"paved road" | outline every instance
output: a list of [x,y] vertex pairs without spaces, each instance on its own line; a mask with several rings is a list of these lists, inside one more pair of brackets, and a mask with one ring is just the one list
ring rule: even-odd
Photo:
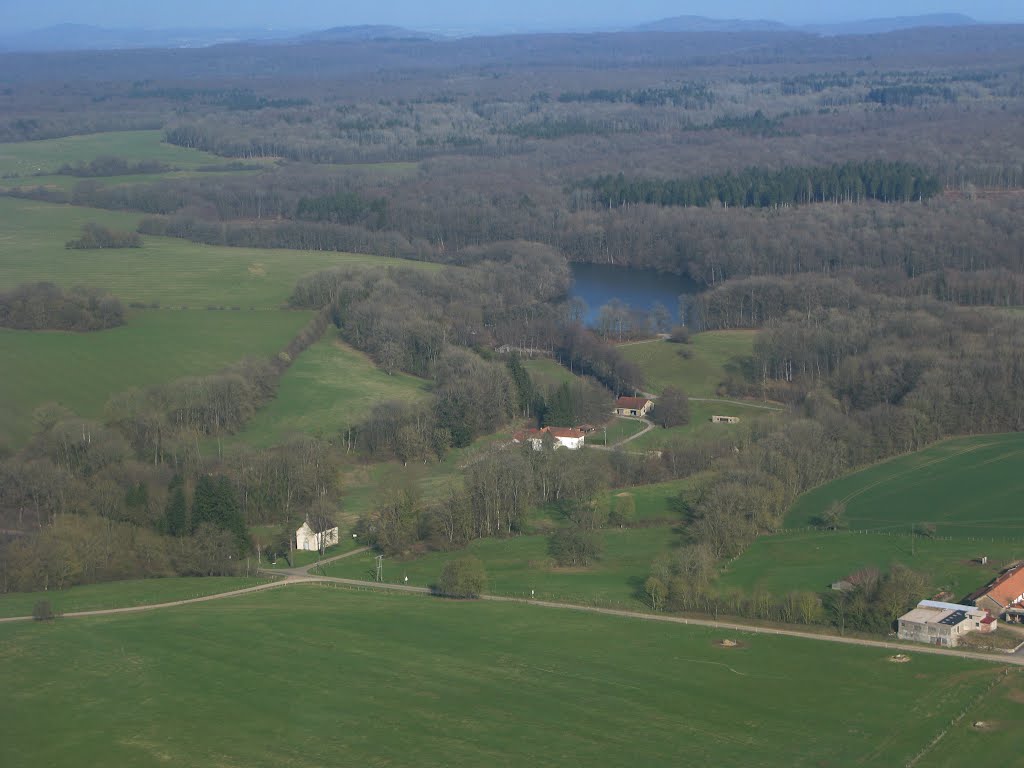
[[[1024,666],[1024,656],[1016,654],[999,655],[939,648],[926,645],[862,639],[820,634],[796,630],[752,626],[718,621],[564,603],[484,594],[481,598],[486,601],[523,604],[549,609],[568,610],[650,621],[705,627],[731,632],[782,636],[887,650],[961,658],[1007,665]],[[277,573],[285,577],[279,581],[248,588],[191,599],[153,605],[68,613],[63,618],[96,616],[145,611],[229,598],[262,590],[303,583],[335,583],[353,587],[421,594],[432,594],[428,588],[408,585],[383,583],[344,578],[306,575],[306,569],[282,569]],[[31,616],[0,619],[0,623],[31,620]],[[331,559],[354,555],[366,549],[362,548]]]

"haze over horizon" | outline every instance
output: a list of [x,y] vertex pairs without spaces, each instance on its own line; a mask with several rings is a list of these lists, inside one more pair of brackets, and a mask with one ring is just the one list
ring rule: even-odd
[[130,0],[44,0],[30,5],[13,0],[0,0],[0,27],[7,32],[27,31],[61,24],[84,24],[110,28],[271,28],[303,30],[360,25],[393,25],[429,31],[445,30],[490,31],[622,28],[675,16],[692,15],[720,19],[771,20],[793,25],[838,23],[875,18],[960,13],[983,22],[1004,23],[1024,22],[1024,6],[1017,0],[866,0],[855,7],[834,8],[812,0],[756,2],[752,0],[723,0],[715,4],[661,0],[635,0],[626,11],[620,3],[609,0],[566,0],[556,3],[528,0],[504,7],[482,6],[468,0],[443,0],[428,7],[413,0],[388,0],[371,5],[314,0],[296,0],[288,5],[268,0],[250,0],[241,12],[238,3],[209,0],[181,0],[173,5],[140,3]]

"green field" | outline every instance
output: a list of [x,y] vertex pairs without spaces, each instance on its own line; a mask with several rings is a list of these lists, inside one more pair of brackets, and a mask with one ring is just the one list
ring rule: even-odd
[[1021,469],[1024,458],[1024,432],[948,440],[919,452],[899,457],[846,476],[804,494],[787,514],[786,527],[803,527],[835,500],[846,503],[846,519],[851,528],[860,529],[908,531],[914,523],[933,523],[939,536],[1024,541],[1024,518],[1020,501],[1024,496],[1024,474]]
[[264,578],[226,577],[178,577],[119,581],[74,587],[70,589],[30,593],[16,593],[0,594],[0,617],[27,616],[32,614],[33,607],[38,600],[47,600],[56,611],[64,613],[148,605],[194,598],[254,586],[269,580]]
[[[782,637],[737,635],[741,648],[717,648],[722,631],[526,606],[349,591],[325,586],[302,586],[152,613],[0,626],[0,675],[2,679],[0,763],[11,766],[166,765],[273,766],[348,765],[389,766],[507,766],[624,765],[807,766],[904,765],[967,707],[968,711],[1003,674],[997,665],[920,654],[908,664],[891,664],[885,651]],[[1002,720],[1018,723],[1022,709],[1019,673],[1000,683]],[[1012,757],[997,751],[1011,742],[975,741],[957,764]]]
[[[587,568],[556,568],[548,554],[548,537],[539,535],[521,536],[505,539],[484,539],[473,542],[464,550],[444,553],[436,552],[409,559],[384,559],[383,580],[393,583],[403,583],[407,575],[411,585],[428,586],[434,584],[447,560],[470,554],[477,556],[484,562],[489,578],[488,593],[523,597],[535,590],[536,598],[634,608],[642,607],[635,596],[649,573],[651,563],[659,554],[670,550],[678,538],[670,529],[662,527],[632,529],[611,529],[600,533],[605,546],[601,560]],[[327,565],[323,569],[325,575],[357,579],[372,579],[375,571],[375,553],[367,552]]]
[[329,329],[325,338],[304,352],[283,377],[275,400],[257,414],[234,440],[258,446],[280,443],[291,433],[300,433],[334,439],[341,430],[363,420],[375,403],[390,400],[408,402],[425,398],[428,382],[409,375],[398,373],[389,375],[378,369],[368,357],[338,340],[334,329]]
[[[586,436],[586,444],[602,446],[607,445],[613,446],[622,441],[639,433],[646,427],[645,423],[637,419],[618,417],[612,417],[607,423]],[[628,449],[633,449],[637,441],[628,443]]]
[[[628,446],[630,450],[658,450],[668,442],[679,437],[696,438],[724,435],[745,430],[744,424],[748,424],[752,421],[777,417],[778,411],[768,410],[755,404],[720,402],[709,402],[693,400],[689,401],[690,417],[688,424],[666,429],[658,428],[631,442]],[[734,425],[710,423],[711,415],[738,416],[741,420],[740,424]]]
[[[729,564],[717,583],[721,592],[740,591],[747,593],[758,590],[781,596],[795,590],[825,591],[832,582],[840,580],[862,568],[873,567],[885,572],[892,564],[901,563],[914,570],[928,575],[933,594],[945,589],[958,600],[995,578],[1002,566],[1024,556],[1024,544],[980,543],[962,539],[940,540],[903,535],[853,532],[822,532],[806,531],[759,537],[737,560]],[[981,566],[976,560],[983,555],[989,556],[989,565]]]
[[461,486],[464,470],[483,452],[490,451],[495,444],[509,441],[512,436],[504,431],[476,439],[469,447],[450,449],[441,462],[411,463],[407,466],[396,460],[365,464],[352,468],[342,479],[343,494],[341,520],[352,522],[360,516],[371,512],[379,499],[399,489],[408,488],[426,501],[436,501],[446,497],[449,488]]
[[100,417],[110,396],[133,387],[147,387],[188,375],[213,373],[231,362],[250,356],[269,356],[281,349],[310,318],[310,312],[260,311],[146,311],[131,312],[126,325],[100,332],[84,333],[0,330],[0,403],[0,432],[16,444],[27,438],[31,429],[33,410],[44,403],[58,402],[84,417]]
[[[618,347],[625,357],[639,365],[644,375],[647,390],[656,395],[669,385],[680,388],[690,396],[716,397],[718,386],[725,378],[727,366],[734,365],[752,353],[756,331],[709,331],[693,335],[689,344],[684,345],[665,341],[625,344]],[[692,353],[689,360],[679,355],[680,350]]]
[[698,478],[696,476],[686,479],[669,481],[641,486],[612,490],[607,493],[607,502],[610,510],[616,496],[628,494],[633,497],[635,508],[634,520],[642,522],[656,520],[665,520],[674,523],[679,521],[679,514],[672,507],[670,502],[682,492],[692,489]]
[[163,143],[163,130],[139,131],[107,132],[36,141],[0,143],[0,176],[17,176],[29,183],[35,183],[30,177],[39,172],[50,173],[65,164],[87,163],[101,156],[113,156],[135,163],[141,161],[159,161],[176,168],[193,169],[200,166],[224,164],[228,160],[215,154]]
[[0,291],[22,283],[48,280],[64,286],[84,285],[104,289],[125,302],[158,302],[163,306],[204,308],[210,305],[249,308],[278,308],[288,299],[298,278],[316,270],[334,266],[378,266],[403,265],[436,270],[438,265],[360,254],[205,246],[176,238],[144,237],[144,247],[137,249],[66,250],[64,243],[80,234],[81,225],[92,221],[120,229],[135,230],[139,215],[0,197],[0,247],[4,255],[0,268]]
[[557,388],[561,383],[574,381],[578,378],[562,365],[551,359],[543,358],[522,360],[523,367],[527,370],[534,384],[543,391]]

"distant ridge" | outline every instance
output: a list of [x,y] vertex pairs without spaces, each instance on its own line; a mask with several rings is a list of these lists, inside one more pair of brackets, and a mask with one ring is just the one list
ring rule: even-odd
[[927,14],[923,15],[873,19],[833,24],[793,26],[770,20],[718,19],[685,14],[631,27],[630,31],[643,32],[805,32],[831,36],[848,35],[879,34],[921,27],[953,27],[978,25],[979,21],[962,14]]
[[808,25],[799,29],[827,35],[882,34],[895,31],[924,27],[953,27],[977,25],[981,22],[962,14],[929,14],[925,15],[872,19],[846,23],[823,25]]
[[285,32],[254,28],[222,29],[140,29],[136,28],[114,29],[82,24],[61,24],[41,29],[0,37],[0,51],[44,52],[82,50],[114,50],[156,48],[201,48],[219,44],[249,41],[267,41],[296,35],[294,30]]
[[782,23],[768,20],[716,19],[693,15],[682,15],[667,18],[632,27],[630,31],[647,32],[740,32],[793,31],[793,28]]
[[342,26],[304,34],[293,40],[300,42],[306,41],[327,42],[357,42],[399,40],[428,40],[443,39],[442,36],[391,25],[355,25],[353,26]]

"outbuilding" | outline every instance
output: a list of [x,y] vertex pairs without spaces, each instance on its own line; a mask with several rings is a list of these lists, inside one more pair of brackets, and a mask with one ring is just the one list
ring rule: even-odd
[[962,636],[972,631],[991,632],[996,629],[996,622],[987,612],[976,607],[928,600],[922,600],[919,605],[898,619],[898,637],[902,639],[947,647],[954,647],[958,645]]
[[616,401],[613,411],[618,416],[644,417],[653,405],[653,401],[645,397],[637,397],[621,396]]

